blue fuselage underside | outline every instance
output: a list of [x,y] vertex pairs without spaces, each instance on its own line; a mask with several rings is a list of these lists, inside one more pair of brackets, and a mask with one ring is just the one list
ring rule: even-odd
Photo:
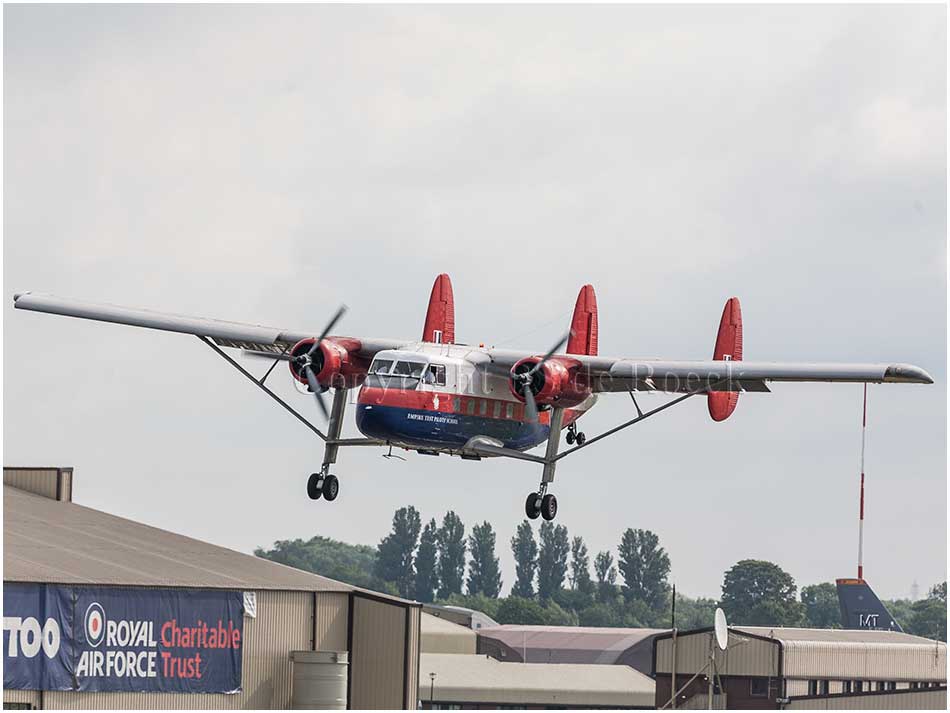
[[358,404],[356,414],[357,427],[366,436],[392,442],[433,449],[459,449],[473,436],[486,436],[497,439],[507,448],[525,450],[543,442],[548,438],[549,426],[504,419],[497,419],[480,416],[397,407]]

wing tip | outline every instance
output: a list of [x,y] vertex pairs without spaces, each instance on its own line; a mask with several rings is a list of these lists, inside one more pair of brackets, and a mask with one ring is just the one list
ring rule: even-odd
[[886,383],[910,383],[933,384],[934,380],[932,376],[922,368],[908,364],[893,364],[886,368],[883,381]]

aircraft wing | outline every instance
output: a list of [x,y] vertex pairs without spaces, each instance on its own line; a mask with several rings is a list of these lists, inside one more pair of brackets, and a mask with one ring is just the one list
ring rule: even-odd
[[[685,393],[699,390],[769,392],[768,382],[934,383],[932,377],[920,367],[901,363],[789,363],[728,360],[690,361],[671,361],[655,359],[639,359],[576,355],[555,355],[555,358],[578,362],[577,378],[587,379],[594,393],[637,391],[655,391],[673,393]],[[537,355],[506,350],[490,350],[484,353],[484,362],[491,361],[496,372],[499,368],[509,369],[522,358]]]
[[[314,333],[295,330],[287,330],[236,322],[164,313],[149,310],[86,302],[37,293],[25,292],[14,295],[14,308],[79,318],[195,335],[209,338],[220,346],[275,353],[280,353],[288,349],[302,339],[318,336],[319,332]],[[409,342],[404,340],[357,338],[360,343],[359,355],[370,358],[379,350],[397,348]]]

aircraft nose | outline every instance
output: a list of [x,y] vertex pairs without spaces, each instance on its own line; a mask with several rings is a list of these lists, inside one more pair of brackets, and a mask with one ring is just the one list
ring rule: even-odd
[[904,364],[896,364],[888,367],[885,372],[884,379],[885,382],[917,383],[926,384],[930,384],[934,383],[933,378],[923,369],[914,365]]

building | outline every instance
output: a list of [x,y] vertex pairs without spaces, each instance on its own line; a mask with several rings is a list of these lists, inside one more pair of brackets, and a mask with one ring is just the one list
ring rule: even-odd
[[649,676],[652,670],[653,638],[667,630],[623,628],[516,625],[501,625],[493,627],[483,627],[478,630],[478,653],[485,654],[502,661],[532,663],[615,664],[627,665]]
[[[4,707],[63,708],[289,708],[292,702],[292,651],[347,652],[344,704],[357,709],[417,708],[421,608],[418,604],[386,596],[72,503],[73,471],[67,468],[4,468]],[[19,690],[8,684],[15,671],[31,675],[34,660],[40,676],[52,676],[49,670],[61,665],[71,678],[56,678],[42,690]],[[72,608],[14,617],[17,602],[54,601],[72,596]],[[205,692],[204,686],[226,686],[229,675],[237,692]],[[215,608],[222,602],[235,604],[215,625]],[[196,655],[204,654],[205,677],[192,675],[201,667]],[[212,683],[216,676],[226,683]]]
[[480,611],[464,607],[452,605],[441,605],[428,603],[423,605],[423,611],[435,617],[442,618],[457,624],[476,630],[486,627],[496,627],[500,625],[486,614]]
[[887,631],[748,627],[729,627],[728,646],[724,652],[717,649],[712,628],[680,632],[659,634],[654,641],[653,663],[656,685],[656,708],[668,705],[674,690],[679,691],[676,708],[706,708],[710,692],[708,674],[711,655],[715,665],[712,690],[715,708],[743,709],[774,708],[848,709],[903,708],[946,709],[946,644],[898,632]]
[[422,708],[492,709],[501,707],[532,708],[651,708],[654,700],[654,683],[650,677],[627,666],[605,666],[588,663],[520,663],[476,654],[476,636],[480,641],[484,628],[474,632],[467,624],[457,624],[446,618],[423,612],[421,625],[422,653],[419,671],[419,688]]
[[559,709],[594,708],[653,708],[655,696],[653,681],[647,676],[626,666],[607,666],[588,664],[541,664],[507,663],[482,655],[423,653],[420,662],[420,707],[424,709],[487,709],[510,708]]

